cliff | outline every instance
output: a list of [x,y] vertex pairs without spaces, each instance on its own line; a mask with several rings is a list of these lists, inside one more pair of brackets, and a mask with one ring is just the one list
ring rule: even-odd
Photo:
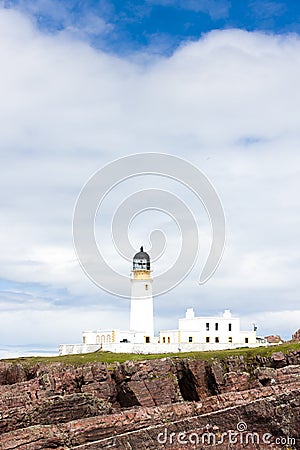
[[227,358],[204,361],[199,359],[173,357],[154,360],[108,364],[101,362],[89,363],[78,367],[62,363],[23,365],[18,363],[0,362],[0,450],[74,449],[83,450],[108,449],[156,449],[162,448],[183,449],[207,449],[215,446],[219,449],[239,448],[256,449],[298,449],[300,440],[300,349],[287,354],[276,352],[269,356],[232,356]]
[[292,336],[292,341],[295,342],[299,342],[300,340],[300,329],[298,329]]

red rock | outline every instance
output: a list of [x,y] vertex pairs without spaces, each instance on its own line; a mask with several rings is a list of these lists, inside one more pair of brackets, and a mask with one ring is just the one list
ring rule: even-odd
[[269,343],[273,344],[277,344],[282,343],[282,340],[280,336],[278,335],[268,335],[270,336],[265,336],[264,339]]
[[272,354],[271,358],[272,362],[272,365],[277,368],[280,367],[284,367],[282,366],[286,365],[286,359],[285,355],[281,352],[276,352]]
[[[192,448],[208,448],[189,444],[183,447],[176,441],[159,445],[156,436],[167,428],[169,433],[175,433],[195,431],[202,437],[207,430],[220,434],[236,427],[237,423],[242,420],[259,432],[271,432],[276,436],[289,432],[291,437],[299,438],[300,384],[300,351],[295,351],[288,355],[276,351],[270,358],[255,357],[249,361],[236,357],[208,362],[192,359],[167,358],[137,362],[132,361],[122,364],[117,363],[110,367],[103,363],[74,367],[57,363],[25,369],[21,366],[14,368],[12,363],[0,363],[0,409],[1,413],[0,428],[1,432],[0,445],[1,450],[71,449],[86,450],[105,448],[125,449]],[[227,444],[217,444],[219,449],[229,448]],[[268,443],[268,449],[276,447]],[[250,450],[258,447],[246,446]],[[295,448],[300,448],[297,442]]]
[[292,336],[292,341],[295,342],[300,342],[300,329],[298,329]]

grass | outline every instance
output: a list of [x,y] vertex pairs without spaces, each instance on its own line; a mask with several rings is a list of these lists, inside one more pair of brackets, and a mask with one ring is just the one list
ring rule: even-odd
[[31,366],[37,363],[44,364],[55,363],[59,362],[68,365],[72,365],[76,366],[91,363],[104,362],[110,364],[117,362],[122,363],[126,361],[139,361],[159,359],[168,357],[175,358],[187,358],[204,360],[221,359],[226,359],[232,356],[243,356],[247,361],[259,355],[267,357],[272,355],[273,353],[281,351],[286,354],[296,350],[300,350],[300,343],[286,343],[276,346],[252,348],[242,348],[230,350],[225,350],[194,352],[184,352],[165,354],[151,354],[147,355],[143,354],[114,353],[108,352],[98,352],[82,354],[62,356],[42,357],[23,357],[0,360],[2,361],[21,364],[25,366]]

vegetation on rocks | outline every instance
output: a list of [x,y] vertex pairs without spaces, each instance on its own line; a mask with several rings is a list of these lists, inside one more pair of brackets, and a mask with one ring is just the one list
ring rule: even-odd
[[229,350],[204,351],[200,352],[183,352],[164,354],[139,354],[115,353],[99,351],[94,353],[70,355],[65,356],[37,357],[24,357],[8,359],[3,359],[2,361],[21,364],[26,366],[30,365],[34,365],[38,363],[43,364],[55,363],[59,362],[69,365],[82,365],[90,363],[104,362],[110,364],[117,362],[122,363],[126,361],[139,361],[160,359],[168,357],[184,359],[185,358],[205,360],[207,361],[215,359],[219,359],[223,360],[233,356],[242,356],[246,360],[250,360],[256,356],[269,357],[276,352],[280,352],[287,354],[296,350],[300,350],[300,343],[293,342],[279,345],[274,345],[266,347],[250,348],[247,347]]

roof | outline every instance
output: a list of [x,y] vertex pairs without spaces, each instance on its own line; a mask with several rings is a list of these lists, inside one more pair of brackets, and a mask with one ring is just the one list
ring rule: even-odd
[[143,259],[149,261],[150,261],[150,257],[149,254],[143,251],[143,246],[141,246],[140,251],[141,252],[136,253],[133,258],[134,259]]

